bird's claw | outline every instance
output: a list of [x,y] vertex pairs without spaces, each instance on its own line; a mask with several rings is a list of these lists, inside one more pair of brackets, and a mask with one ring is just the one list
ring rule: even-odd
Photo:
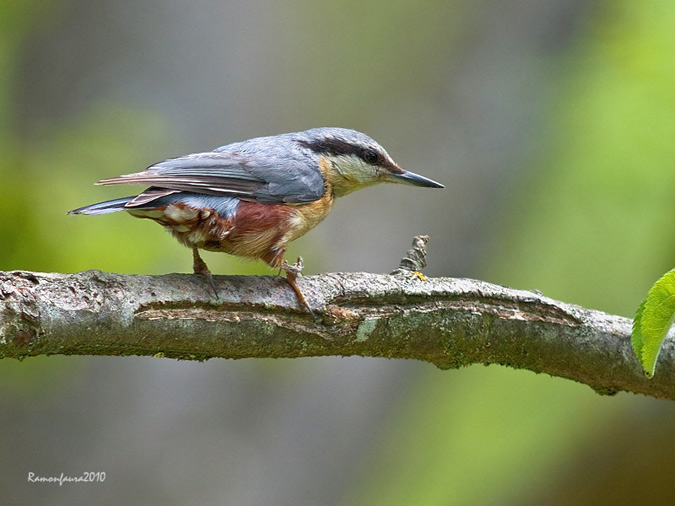
[[281,270],[285,271],[287,275],[294,275],[297,279],[297,277],[301,276],[304,265],[302,257],[299,256],[295,264],[290,264],[284,260],[281,265]]
[[297,298],[300,303],[310,314],[315,319],[315,315],[301,291],[296,280],[301,275],[303,268],[303,262],[302,257],[298,257],[296,264],[290,264],[284,260],[281,265],[281,269],[286,272],[286,279],[289,284],[296,294]]

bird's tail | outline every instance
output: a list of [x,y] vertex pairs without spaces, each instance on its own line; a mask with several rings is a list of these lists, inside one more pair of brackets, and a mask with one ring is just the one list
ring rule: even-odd
[[67,213],[69,215],[75,214],[98,215],[106,214],[119,211],[128,210],[124,205],[133,200],[135,196],[130,197],[122,198],[98,203],[72,210]]

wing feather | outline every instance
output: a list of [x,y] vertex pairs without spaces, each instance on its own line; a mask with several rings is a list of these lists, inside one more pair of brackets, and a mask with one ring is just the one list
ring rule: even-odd
[[192,154],[163,161],[149,167],[143,172],[125,175],[99,181],[100,185],[135,184],[151,186],[151,192],[147,191],[138,197],[140,203],[155,199],[155,191],[182,191],[208,195],[234,197],[245,200],[269,203],[299,203],[315,201],[321,197],[325,190],[325,183],[318,165],[311,159],[298,159],[281,156],[273,150],[263,151],[254,156],[224,151]]

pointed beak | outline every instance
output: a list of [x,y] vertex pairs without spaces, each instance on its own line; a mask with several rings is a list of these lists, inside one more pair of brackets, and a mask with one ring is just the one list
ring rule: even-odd
[[420,175],[405,170],[401,173],[390,173],[389,176],[391,182],[400,183],[424,187],[437,188],[444,188],[443,185],[435,181]]

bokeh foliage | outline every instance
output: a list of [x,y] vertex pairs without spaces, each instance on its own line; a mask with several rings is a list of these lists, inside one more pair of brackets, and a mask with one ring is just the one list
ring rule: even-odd
[[[546,113],[548,121],[528,168],[511,188],[512,194],[483,279],[521,288],[540,290],[551,297],[631,317],[653,280],[675,265],[673,230],[675,174],[675,64],[675,9],[669,1],[658,0],[643,2],[610,2],[599,9],[575,48],[560,63],[566,66],[568,78],[560,83]],[[522,371],[475,366],[452,377],[429,371],[395,413],[394,428],[382,435],[381,452],[358,469],[361,487],[348,498],[347,504],[405,504],[430,505],[556,503],[545,491],[563,477],[572,474],[567,462],[593,450],[589,443],[606,431],[618,431],[619,421],[650,405],[648,400],[623,394],[611,399],[599,397],[588,388]],[[650,488],[649,497],[668,499],[658,491],[667,483],[647,483],[650,468],[637,466],[623,475],[616,474],[611,486],[622,504],[639,503],[643,488]],[[650,460],[652,467],[668,457],[646,443],[633,457],[635,462]],[[578,469],[591,498],[594,468]],[[652,429],[645,419],[634,435],[638,440]],[[580,490],[573,504],[585,504]],[[596,487],[609,486],[598,480]]]

